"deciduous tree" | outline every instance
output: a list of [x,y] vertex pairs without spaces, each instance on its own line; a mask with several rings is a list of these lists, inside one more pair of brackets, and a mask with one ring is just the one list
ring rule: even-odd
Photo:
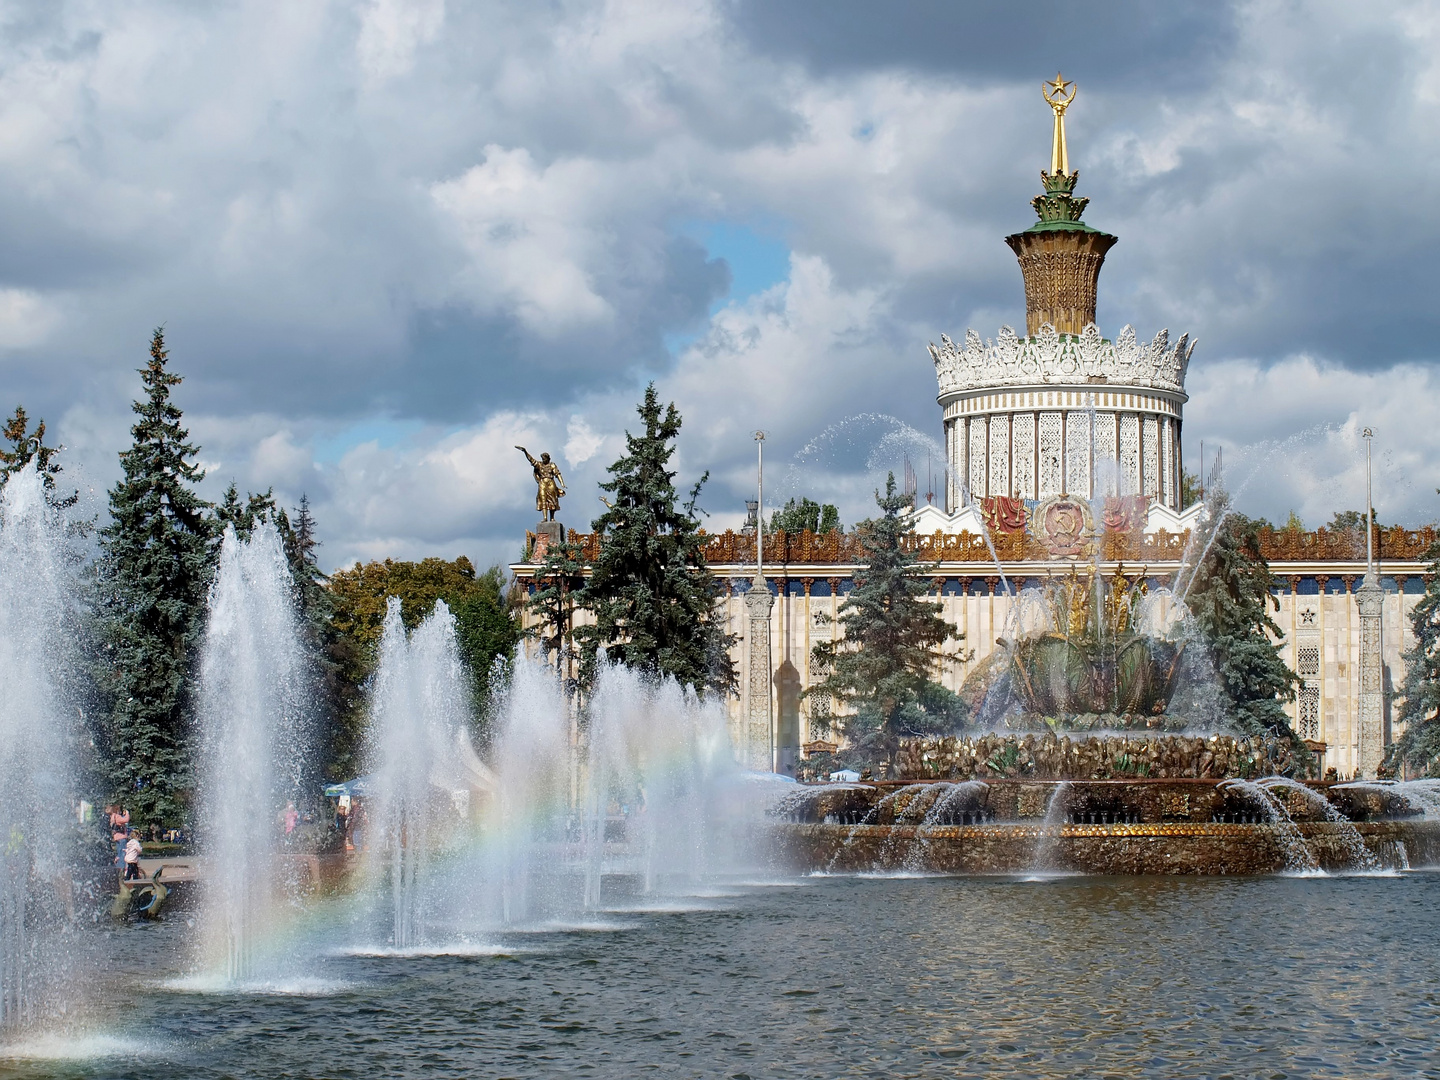
[[818,535],[841,529],[838,510],[834,505],[817,503],[803,496],[798,503],[794,498],[789,499],[784,508],[773,513],[769,527],[770,531],[797,534],[806,530]]
[[[433,557],[416,562],[389,560],[356,565],[330,575],[326,584],[330,596],[333,630],[348,644],[335,653],[343,678],[361,694],[374,671],[388,596],[400,599],[402,620],[411,631],[433,610],[436,600],[444,600],[456,619],[457,646],[470,674],[475,701],[483,708],[488,697],[491,671],[497,657],[509,658],[520,638],[519,624],[505,594],[505,572],[497,565],[478,575],[470,560],[463,555],[452,562]],[[334,739],[333,760],[337,769],[357,767],[363,738],[364,710],[358,705],[339,714]]]

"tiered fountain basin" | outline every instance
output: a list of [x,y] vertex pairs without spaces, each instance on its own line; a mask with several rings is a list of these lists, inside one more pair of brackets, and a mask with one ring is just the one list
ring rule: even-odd
[[1411,868],[1440,863],[1440,821],[1426,819],[1423,809],[1396,789],[1278,781],[1267,792],[1246,781],[1178,778],[1067,781],[998,779],[952,783],[886,782],[805,786],[777,807],[771,831],[776,856],[799,871],[1000,874],[1033,873],[1244,875],[1311,871],[1348,872]]

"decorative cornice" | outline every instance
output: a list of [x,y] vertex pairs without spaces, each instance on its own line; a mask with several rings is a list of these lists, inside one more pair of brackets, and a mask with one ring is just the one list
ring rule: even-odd
[[1052,229],[1087,232],[1097,232],[1094,228],[1080,220],[1089,201],[1088,197],[1076,197],[1073,193],[1078,177],[1078,170],[1069,174],[1054,174],[1041,170],[1041,176],[1045,192],[1033,198],[1031,204],[1039,219],[1028,231],[1040,231]]
[[936,367],[940,398],[963,391],[1035,385],[1062,385],[1096,389],[1096,384],[1147,387],[1184,396],[1184,379],[1195,343],[1185,334],[1172,346],[1167,331],[1162,329],[1147,346],[1139,343],[1132,327],[1126,325],[1116,341],[1104,340],[1092,322],[1078,335],[1061,335],[1047,322],[1034,337],[1021,339],[1009,325],[1002,327],[996,340],[983,340],[972,330],[967,330],[963,349],[943,334],[940,346],[928,345]]

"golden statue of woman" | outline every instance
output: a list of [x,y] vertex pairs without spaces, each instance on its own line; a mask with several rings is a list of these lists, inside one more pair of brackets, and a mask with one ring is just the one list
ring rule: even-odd
[[533,467],[533,475],[537,485],[536,510],[542,514],[542,521],[554,521],[559,508],[559,499],[566,494],[563,477],[558,466],[552,462],[548,452],[543,452],[538,461],[522,446],[516,446],[526,457]]

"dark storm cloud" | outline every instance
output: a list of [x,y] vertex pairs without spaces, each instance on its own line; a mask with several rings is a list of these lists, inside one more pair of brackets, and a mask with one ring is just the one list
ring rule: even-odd
[[1234,8],[1220,0],[1116,0],[1087,4],[1054,0],[911,0],[905,3],[875,3],[868,0],[735,0],[734,23],[752,48],[778,56],[801,59],[813,73],[838,76],[882,67],[953,76],[967,82],[1035,81],[1057,68],[1098,88],[1154,89],[1157,84],[1182,82],[1192,87],[1207,81],[1233,48],[1237,32]]

